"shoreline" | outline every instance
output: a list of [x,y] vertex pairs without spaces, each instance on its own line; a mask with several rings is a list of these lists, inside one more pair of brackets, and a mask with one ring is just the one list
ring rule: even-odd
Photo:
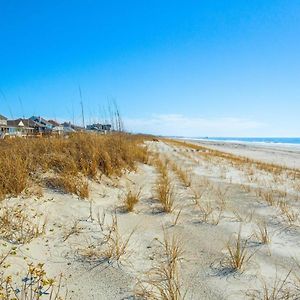
[[300,169],[300,145],[290,146],[286,146],[275,144],[262,143],[260,144],[249,142],[241,142],[223,141],[201,140],[190,139],[180,139],[181,141],[185,141],[196,144],[216,150],[229,153],[234,155],[246,157],[251,159],[274,164],[291,168]]
[[181,138],[171,138],[169,139],[183,140],[187,141],[185,140],[196,142],[211,142],[228,143],[239,144],[263,146],[277,147],[277,146],[281,147],[285,147],[287,148],[289,147],[297,149],[300,151],[300,143],[290,143],[276,142],[256,141],[249,141],[224,139],[225,140],[219,139],[215,139],[197,138],[183,137]]

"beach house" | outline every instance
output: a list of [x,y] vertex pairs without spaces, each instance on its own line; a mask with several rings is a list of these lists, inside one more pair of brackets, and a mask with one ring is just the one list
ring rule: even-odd
[[53,134],[57,134],[60,135],[64,133],[64,129],[63,125],[53,120],[48,120],[49,123],[52,124],[52,132]]
[[38,132],[38,133],[47,134],[52,133],[53,126],[50,122],[43,118],[39,116],[33,116],[29,119],[35,122],[35,126]]
[[35,123],[29,119],[25,119],[19,118],[20,119],[12,120],[7,120],[8,134],[10,136],[16,136],[21,137],[26,136],[33,135],[36,129],[35,128]]
[[101,124],[97,123],[95,124],[87,125],[87,130],[94,131],[100,133],[106,133],[110,131],[111,129],[111,125],[109,124]]
[[7,122],[7,118],[2,115],[0,115],[0,138],[4,138],[5,135],[8,131]]
[[80,132],[84,132],[85,130],[85,128],[71,123],[72,122],[65,122],[61,124],[63,126],[64,130],[65,133]]

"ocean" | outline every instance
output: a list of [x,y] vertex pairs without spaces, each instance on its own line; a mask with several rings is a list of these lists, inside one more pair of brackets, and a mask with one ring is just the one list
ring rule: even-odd
[[197,138],[190,138],[188,139],[199,140],[217,141],[238,142],[256,143],[281,144],[300,145],[300,137],[290,138],[284,138],[276,137],[278,138],[270,137],[242,137],[201,137]]

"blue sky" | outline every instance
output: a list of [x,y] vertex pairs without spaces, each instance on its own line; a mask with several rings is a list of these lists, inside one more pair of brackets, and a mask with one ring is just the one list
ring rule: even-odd
[[32,1],[0,0],[0,113],[10,117],[29,116],[36,114],[60,120],[80,120],[80,103],[78,85],[82,90],[86,121],[97,121],[104,115],[103,110],[108,101],[116,100],[120,108],[127,130],[172,135],[199,136],[300,136],[300,2],[296,0],[250,0],[146,1],[110,1],[72,0]]

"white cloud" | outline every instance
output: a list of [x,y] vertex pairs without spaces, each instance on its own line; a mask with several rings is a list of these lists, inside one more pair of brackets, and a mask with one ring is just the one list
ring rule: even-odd
[[124,118],[125,127],[128,131],[137,132],[150,133],[160,135],[187,136],[191,137],[196,136],[259,136],[260,130],[266,126],[266,124],[257,121],[239,118],[227,117],[229,118],[215,118],[189,117],[178,114],[167,114],[163,115],[154,115],[149,118],[139,118],[135,119],[129,118]]

